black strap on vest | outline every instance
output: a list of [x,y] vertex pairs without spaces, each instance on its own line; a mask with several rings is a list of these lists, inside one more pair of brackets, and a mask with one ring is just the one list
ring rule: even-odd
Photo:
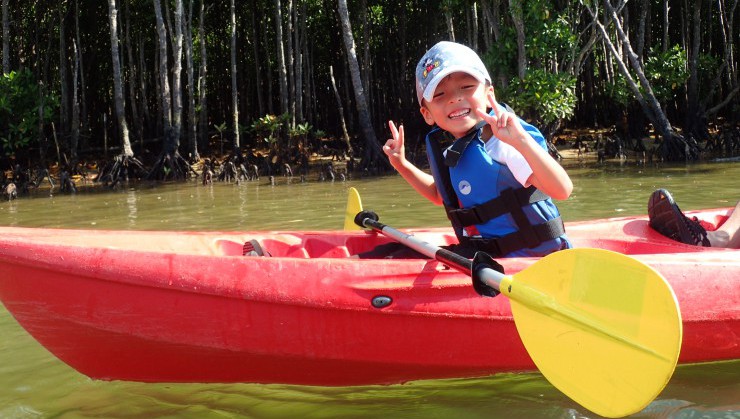
[[522,208],[550,197],[532,186],[527,188],[507,189],[501,192],[500,196],[477,206],[458,209],[447,209],[448,215],[453,225],[458,224],[466,227],[477,224],[481,224],[505,214],[511,214],[518,230],[500,238],[472,238],[466,237],[460,238],[461,242],[476,249],[485,251],[497,257],[526,248],[534,248],[545,241],[559,237],[565,233],[564,225],[561,216],[537,225],[532,224]]
[[461,156],[472,140],[476,138],[479,130],[483,128],[486,124],[486,121],[481,121],[473,127],[465,136],[455,141],[447,150],[444,161],[445,165],[449,167],[455,167],[459,161]]
[[476,237],[464,237],[460,238],[460,243],[464,246],[471,247],[479,251],[484,251],[494,257],[501,257],[518,250],[535,247],[541,243],[565,234],[565,229],[561,217],[558,217],[541,224],[531,226],[531,236],[527,236],[533,241],[525,240],[525,236],[520,230],[499,238],[492,238],[488,239]]
[[448,218],[466,227],[477,224],[481,224],[517,209],[519,209],[523,206],[548,199],[549,196],[532,186],[527,188],[509,189],[502,192],[500,196],[482,204],[466,208],[454,209],[448,209]]

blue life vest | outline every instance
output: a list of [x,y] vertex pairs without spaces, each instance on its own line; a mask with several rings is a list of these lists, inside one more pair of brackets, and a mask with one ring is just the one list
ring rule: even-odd
[[[484,123],[477,126],[467,135],[455,141],[447,150],[446,156],[442,154],[440,141],[450,135],[438,128],[433,129],[426,137],[427,152],[435,184],[442,197],[446,211],[460,243],[482,250],[494,257],[543,256],[557,250],[572,247],[566,236],[562,220],[556,207],[550,198],[533,186],[525,188],[518,182],[508,167],[492,159],[488,154],[480,137]],[[522,125],[542,147],[546,149],[545,139],[536,128],[520,119]],[[480,237],[471,237],[472,225]]]

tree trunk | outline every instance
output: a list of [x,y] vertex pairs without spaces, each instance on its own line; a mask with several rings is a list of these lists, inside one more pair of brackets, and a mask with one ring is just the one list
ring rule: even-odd
[[527,61],[525,43],[526,38],[524,25],[522,5],[522,0],[509,0],[510,11],[513,23],[516,30],[517,46],[517,63],[518,77],[523,80],[526,75],[527,65]]
[[198,83],[199,105],[200,111],[199,116],[199,120],[201,128],[200,139],[202,147],[207,148],[209,139],[208,135],[209,125],[207,99],[207,62],[206,35],[204,29],[205,8],[204,5],[205,1],[201,0],[200,4],[199,19],[199,35],[201,56],[200,57],[200,65]]
[[351,157],[354,153],[351,144],[349,135],[347,129],[344,116],[344,111],[340,95],[337,88],[335,80],[332,66],[329,67],[330,73],[330,79],[332,87],[337,103],[337,112],[340,122],[342,129],[343,135],[343,139],[347,147],[348,153]]
[[276,53],[277,57],[279,78],[280,96],[280,110],[281,114],[286,114],[289,110],[288,100],[289,94],[288,90],[287,71],[285,58],[282,23],[282,13],[280,0],[275,0],[275,19],[276,41]]
[[[287,18],[286,55],[288,75],[288,93],[289,101],[288,110],[290,117],[287,128],[290,129],[295,127],[295,113],[296,95],[295,70],[294,66],[295,62],[294,56],[295,54],[293,42],[293,33],[294,29],[292,24],[293,18],[293,0],[287,0]],[[288,148],[291,148],[290,140],[290,136],[288,136],[289,140],[288,144]]]
[[304,51],[306,39],[306,2],[302,1],[300,7],[296,7],[294,11],[295,51],[295,89],[296,93],[295,100],[295,118],[298,123],[304,123],[303,99],[304,95],[303,78],[303,67]]
[[700,122],[698,96],[698,64],[701,47],[701,16],[702,0],[694,0],[691,29],[692,35],[688,56],[689,77],[687,87],[687,109],[684,129],[698,138],[704,137],[700,134],[706,129],[702,129]]
[[164,126],[164,140],[163,149],[148,175],[148,179],[163,180],[181,180],[187,178],[193,171],[188,162],[182,158],[178,150],[181,130],[182,106],[181,72],[182,68],[182,21],[183,7],[182,0],[176,0],[175,7],[175,23],[169,26],[174,29],[175,35],[172,41],[173,51],[173,69],[172,94],[170,88],[168,72],[167,45],[167,33],[162,16],[160,1],[154,0],[155,14],[158,37],[160,91]]
[[648,0],[640,0],[638,4],[639,16],[638,26],[638,30],[636,36],[637,44],[636,49],[636,53],[638,57],[641,62],[643,62],[646,33],[646,25],[648,16],[648,12],[650,9],[650,5]]
[[3,74],[6,74],[10,72],[10,62],[9,58],[10,50],[10,32],[8,10],[8,4],[9,0],[2,0],[2,22],[3,44],[3,59],[2,57]]
[[664,52],[668,51],[669,47],[669,10],[670,12],[669,0],[663,0],[663,26],[662,51]]
[[133,120],[135,139],[138,139],[140,143],[140,149],[143,149],[143,126],[141,118],[139,114],[136,95],[136,66],[133,57],[133,47],[130,36],[130,26],[131,28],[129,2],[126,2],[126,8],[125,12],[126,16],[126,22],[125,39],[128,62],[128,67],[129,73],[128,82],[131,111],[131,116]]
[[122,146],[123,150],[122,155],[128,157],[132,157],[133,153],[129,139],[129,132],[125,117],[125,104],[123,94],[121,75],[118,34],[117,25],[117,10],[115,0],[108,0],[110,29],[111,50],[113,73],[115,110],[117,121],[121,135]]
[[644,69],[637,56],[632,49],[629,39],[623,30],[615,11],[608,0],[605,3],[607,10],[611,15],[613,21],[619,38],[633,70],[637,76],[641,86],[645,93],[644,97],[646,102],[649,106],[653,117],[651,121],[663,137],[668,138],[673,136],[674,132],[672,127],[653,92],[652,87],[644,73]]
[[237,31],[236,28],[236,21],[235,0],[231,0],[230,8],[231,12],[231,82],[232,96],[233,118],[233,127],[234,133],[233,150],[237,150],[240,148],[239,129],[239,110],[238,101],[237,78],[236,44]]
[[179,148],[182,125],[182,79],[181,75],[182,69],[183,39],[182,23],[183,11],[183,4],[182,0],[175,0],[174,25],[174,29],[175,35],[174,40],[173,61],[172,88],[173,110],[172,127],[171,136],[165,138],[166,144],[165,148],[168,153],[175,153]]
[[255,93],[257,100],[258,115],[261,116],[265,115],[264,99],[262,89],[263,83],[261,79],[262,77],[262,68],[257,40],[259,35],[257,29],[258,27],[255,20],[256,13],[251,13],[251,23],[252,39],[255,39],[252,43],[252,51],[254,59],[254,64],[256,92]]
[[188,134],[187,134],[189,150],[191,161],[195,161],[200,160],[197,143],[197,120],[195,108],[194,64],[192,50],[193,45],[192,38],[193,0],[190,0],[188,6],[188,12],[184,23],[185,41],[186,70],[187,74],[188,120]]
[[[740,91],[740,86],[738,86],[738,74],[737,63],[735,59],[735,47],[732,40],[733,36],[734,14],[739,0],[734,0],[729,11],[726,10],[725,0],[718,0],[718,4],[720,24],[720,30],[722,34],[723,46],[724,52],[723,63],[718,70],[708,94],[704,95],[706,101],[708,101],[715,96],[715,90],[722,87],[722,81],[723,75],[726,80],[726,84],[729,91],[721,102],[707,110],[704,115],[708,118],[713,116],[726,106],[732,103],[733,99]],[[706,102],[701,101],[702,107],[707,107]],[[737,121],[737,113],[734,113],[735,117],[731,122]]]
[[[267,99],[266,103],[267,109],[266,109],[268,114],[274,114],[273,91],[273,80],[272,76],[273,72],[270,67],[269,63],[273,62],[269,57],[269,52],[265,51],[267,56],[265,60],[268,64],[266,65],[267,69],[266,73]],[[270,43],[267,30],[262,30],[263,38],[263,45],[268,46]],[[275,54],[278,56],[279,66],[280,67],[280,54]],[[279,42],[278,45],[282,45]],[[280,71],[279,67],[278,71]]]
[[[346,0],[338,0],[339,15],[342,31],[345,51],[350,70],[352,82],[354,89],[355,104],[357,109],[360,126],[365,140],[365,155],[362,163],[364,167],[380,162],[383,155],[372,125],[367,102],[362,84],[359,65],[357,61],[355,45]],[[387,168],[387,160],[383,166]]]
[[148,101],[148,93],[146,73],[144,42],[140,34],[138,39],[139,67],[141,70],[139,74],[140,101],[142,112],[147,127],[151,132],[152,126],[152,120],[150,116]]
[[59,130],[64,138],[69,131],[69,104],[67,72],[68,62],[66,42],[65,27],[66,3],[60,1],[59,6],[59,66],[60,88],[60,123]]
[[[372,61],[370,57],[370,41],[369,26],[367,17],[368,13],[367,0],[361,0],[360,13],[359,11],[362,31],[362,36],[361,40],[363,45],[362,64],[361,68],[368,69],[373,69]],[[361,73],[362,77],[362,84],[365,90],[367,101],[368,99],[368,109],[373,109],[373,102],[372,97],[373,85],[371,81],[372,70],[368,71],[364,71]]]
[[159,83],[159,94],[160,100],[164,135],[165,139],[169,137],[172,123],[172,113],[171,96],[168,72],[167,34],[162,16],[161,9],[160,0],[153,0],[155,11],[156,25],[158,37],[158,47],[159,65],[158,77]]
[[450,8],[453,6],[450,1],[444,1],[441,6],[443,9],[444,18],[447,30],[448,40],[456,43],[454,23],[452,14]]
[[470,6],[470,21],[469,29],[471,33],[469,37],[470,46],[473,50],[478,51],[478,36],[479,32],[478,17],[478,10],[477,3],[473,2]]
[[80,34],[79,13],[79,1],[75,0],[75,17],[76,39],[78,51],[78,57],[80,72],[79,70],[80,86],[79,90],[81,109],[81,126],[83,131],[87,132],[89,127],[86,91],[86,82],[84,70],[83,47]]
[[76,39],[73,43],[73,47],[74,67],[72,81],[72,117],[71,136],[70,153],[72,162],[75,163],[78,157],[77,153],[80,135],[80,108],[78,102],[78,76],[80,69],[80,54],[77,47]]
[[[280,110],[282,115],[285,115],[289,113],[289,101],[288,78],[286,66],[284,42],[283,39],[283,31],[282,27],[283,23],[281,5],[280,0],[275,0],[275,15],[276,37],[276,51],[278,62],[280,97]],[[288,130],[289,129],[283,129],[281,134],[282,142],[283,144],[287,144]],[[288,124],[286,120],[285,124],[287,128]]]

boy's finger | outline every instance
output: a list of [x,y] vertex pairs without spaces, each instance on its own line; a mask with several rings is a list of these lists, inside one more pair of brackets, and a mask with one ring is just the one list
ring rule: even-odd
[[398,131],[396,127],[394,122],[391,120],[389,120],[388,123],[392,135],[395,140],[398,136]]
[[491,105],[494,110],[496,115],[500,115],[503,112],[505,112],[505,110],[495,99],[492,95],[490,96],[489,97],[489,101]]
[[490,115],[478,109],[476,109],[476,113],[490,125],[494,125],[498,122],[498,117],[495,115]]

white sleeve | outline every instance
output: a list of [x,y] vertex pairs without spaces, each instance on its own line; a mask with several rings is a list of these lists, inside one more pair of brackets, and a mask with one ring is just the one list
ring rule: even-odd
[[485,143],[485,150],[491,158],[499,163],[506,165],[511,171],[519,183],[526,187],[530,186],[527,181],[533,172],[531,168],[525,159],[514,147],[499,140],[494,136]]

